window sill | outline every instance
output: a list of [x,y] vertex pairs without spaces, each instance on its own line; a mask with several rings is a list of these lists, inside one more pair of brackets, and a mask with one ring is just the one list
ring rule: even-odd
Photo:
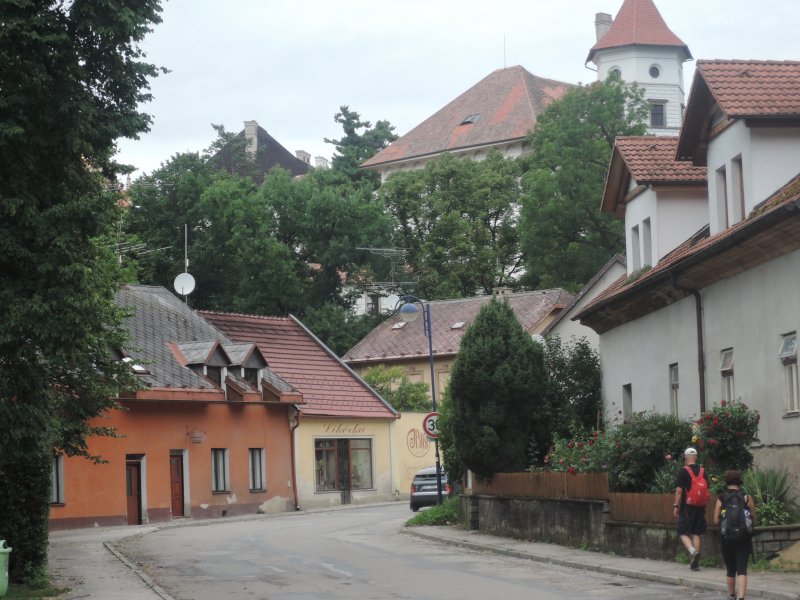
[[263,489],[251,489],[248,491],[252,494],[262,493],[266,493],[267,491],[268,490],[261,488]]
[[800,411],[789,411],[791,412],[786,412],[783,416],[784,419],[792,418],[796,418],[800,417]]
[[231,493],[230,490],[212,490],[212,495],[228,495]]
[[57,507],[63,507],[65,506],[65,502],[52,502],[51,501],[50,506]]

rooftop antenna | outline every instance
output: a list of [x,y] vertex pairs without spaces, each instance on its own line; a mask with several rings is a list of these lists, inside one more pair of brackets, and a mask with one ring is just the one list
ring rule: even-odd
[[195,281],[192,275],[188,273],[188,267],[189,263],[188,258],[188,225],[184,224],[184,272],[178,275],[174,281],[174,288],[176,292],[184,297],[184,302],[187,303],[187,296],[192,293],[195,287]]

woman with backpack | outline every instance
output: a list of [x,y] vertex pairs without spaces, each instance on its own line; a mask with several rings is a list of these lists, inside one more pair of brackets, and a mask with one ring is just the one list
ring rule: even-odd
[[720,547],[727,571],[727,586],[730,600],[737,600],[736,590],[738,578],[738,600],[744,600],[747,586],[747,562],[752,552],[752,530],[755,511],[752,498],[741,490],[742,481],[741,472],[729,469],[725,474],[726,491],[717,498],[714,513],[714,522],[720,533]]

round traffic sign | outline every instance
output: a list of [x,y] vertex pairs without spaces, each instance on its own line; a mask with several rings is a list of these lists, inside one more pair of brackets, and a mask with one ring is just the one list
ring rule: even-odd
[[423,420],[423,429],[429,437],[435,439],[439,438],[441,432],[440,432],[438,424],[440,413],[436,412],[426,414]]

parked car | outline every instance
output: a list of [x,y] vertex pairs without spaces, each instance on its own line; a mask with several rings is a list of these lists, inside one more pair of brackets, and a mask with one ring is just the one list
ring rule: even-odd
[[[438,504],[436,466],[422,468],[416,473],[413,479],[410,490],[410,507],[412,511],[417,512],[420,507]],[[441,472],[441,482],[443,499],[449,496],[453,493],[453,489],[448,480],[446,473]]]

